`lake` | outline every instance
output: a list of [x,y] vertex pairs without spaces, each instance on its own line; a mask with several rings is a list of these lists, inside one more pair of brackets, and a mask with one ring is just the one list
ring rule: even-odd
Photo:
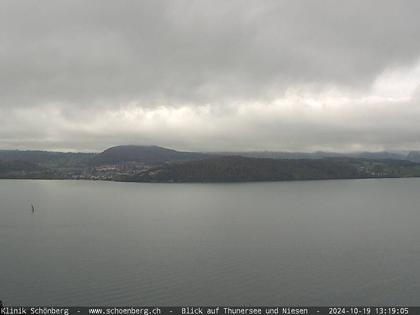
[[[146,184],[86,181],[0,180],[0,299],[7,305],[289,305],[327,305],[336,304],[381,305],[420,305],[420,179],[381,179],[228,184]],[[31,209],[31,202],[35,207],[35,213]]]

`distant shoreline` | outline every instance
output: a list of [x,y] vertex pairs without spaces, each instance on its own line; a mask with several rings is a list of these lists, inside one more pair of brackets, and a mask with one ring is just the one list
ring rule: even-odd
[[332,181],[348,181],[363,180],[367,180],[404,179],[420,179],[420,176],[412,176],[408,177],[371,177],[349,178],[341,178],[309,179],[275,180],[265,180],[243,181],[194,181],[177,181],[148,181],[150,182],[142,181],[129,181],[115,180],[93,179],[84,179],[62,178],[0,178],[0,181],[66,181],[71,181],[78,182],[76,181],[87,182],[95,182],[118,183],[143,184],[169,184],[167,185],[176,184],[230,184],[263,183],[280,183],[303,182]]
[[304,158],[297,153],[292,157],[289,153],[285,159],[283,154],[265,156],[269,153],[251,153],[240,155],[225,155],[196,152],[185,152],[154,146],[142,146],[125,145],[110,148],[98,154],[47,152],[49,151],[32,151],[0,150],[0,178],[5,179],[62,180],[97,180],[121,182],[176,183],[230,183],[253,182],[275,182],[311,180],[420,177],[420,160],[416,161],[416,154],[412,152],[404,157],[386,152],[378,153],[366,153],[355,156],[335,155],[331,153],[317,153],[313,155],[304,154]]

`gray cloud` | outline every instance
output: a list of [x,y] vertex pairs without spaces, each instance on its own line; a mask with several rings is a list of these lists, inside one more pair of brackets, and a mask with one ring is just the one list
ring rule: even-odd
[[[402,77],[417,65],[420,55],[418,1],[248,1],[60,1],[32,1],[1,1],[0,7],[0,108],[2,112],[0,138],[4,147],[68,148],[94,150],[118,143],[155,143],[189,149],[258,149],[282,149],[305,150],[315,148],[348,149],[354,148],[411,147],[417,145],[418,130],[403,123],[406,116],[420,118],[415,106],[403,107],[418,102],[418,92],[410,94],[410,99],[395,103],[383,98],[376,107],[359,100],[364,97],[384,96],[374,88],[377,81],[388,70],[403,69]],[[328,107],[315,114],[297,95],[323,103],[329,90],[337,90],[335,98],[346,97],[352,100],[332,110]],[[294,104],[286,103],[296,111],[272,109],[277,99],[290,100],[291,90]],[[334,120],[345,114],[350,118],[338,125]],[[366,111],[362,127],[357,111]],[[374,123],[367,118],[377,117],[383,119]],[[388,132],[390,126],[398,130]],[[394,116],[389,116],[389,105]],[[361,130],[371,135],[360,135]],[[401,125],[392,123],[393,118]]]

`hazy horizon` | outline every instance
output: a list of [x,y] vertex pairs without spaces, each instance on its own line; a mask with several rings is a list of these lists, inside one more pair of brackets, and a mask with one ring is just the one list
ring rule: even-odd
[[153,144],[189,151],[281,151],[304,152],[325,151],[344,152],[355,151],[416,150],[420,147],[420,41],[416,40],[420,28],[419,1],[324,1],[320,3],[301,1],[228,1],[194,2],[186,0],[162,1],[50,1],[7,1],[0,2],[0,145],[2,149],[31,149],[69,151],[100,151],[108,147],[124,143]]
[[407,154],[410,152],[420,152],[420,149],[406,150],[364,150],[342,151],[327,151],[323,150],[311,151],[298,151],[276,150],[263,150],[265,149],[257,150],[215,150],[211,151],[203,150],[190,150],[168,146],[164,146],[157,144],[118,144],[120,145],[109,146],[102,149],[94,150],[78,150],[65,148],[63,149],[52,149],[22,148],[0,148],[0,151],[14,151],[12,150],[21,151],[46,151],[50,152],[73,153],[100,153],[107,149],[114,147],[123,146],[130,146],[159,147],[172,150],[181,151],[185,151],[207,153],[273,153],[306,154],[326,153],[335,154],[347,154],[370,153],[382,153],[403,154]]

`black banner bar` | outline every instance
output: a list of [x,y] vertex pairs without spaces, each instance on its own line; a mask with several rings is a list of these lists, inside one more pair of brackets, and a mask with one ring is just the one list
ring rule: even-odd
[[179,315],[277,315],[377,315],[415,315],[420,314],[420,307],[415,307],[395,306],[391,307],[387,306],[337,306],[311,307],[289,306],[249,306],[245,307],[239,306],[204,306],[206,307],[192,306],[160,307],[156,306],[133,307],[129,306],[125,307],[118,307],[106,306],[102,307],[90,306],[86,307],[46,306],[0,306],[1,310],[0,315]]

